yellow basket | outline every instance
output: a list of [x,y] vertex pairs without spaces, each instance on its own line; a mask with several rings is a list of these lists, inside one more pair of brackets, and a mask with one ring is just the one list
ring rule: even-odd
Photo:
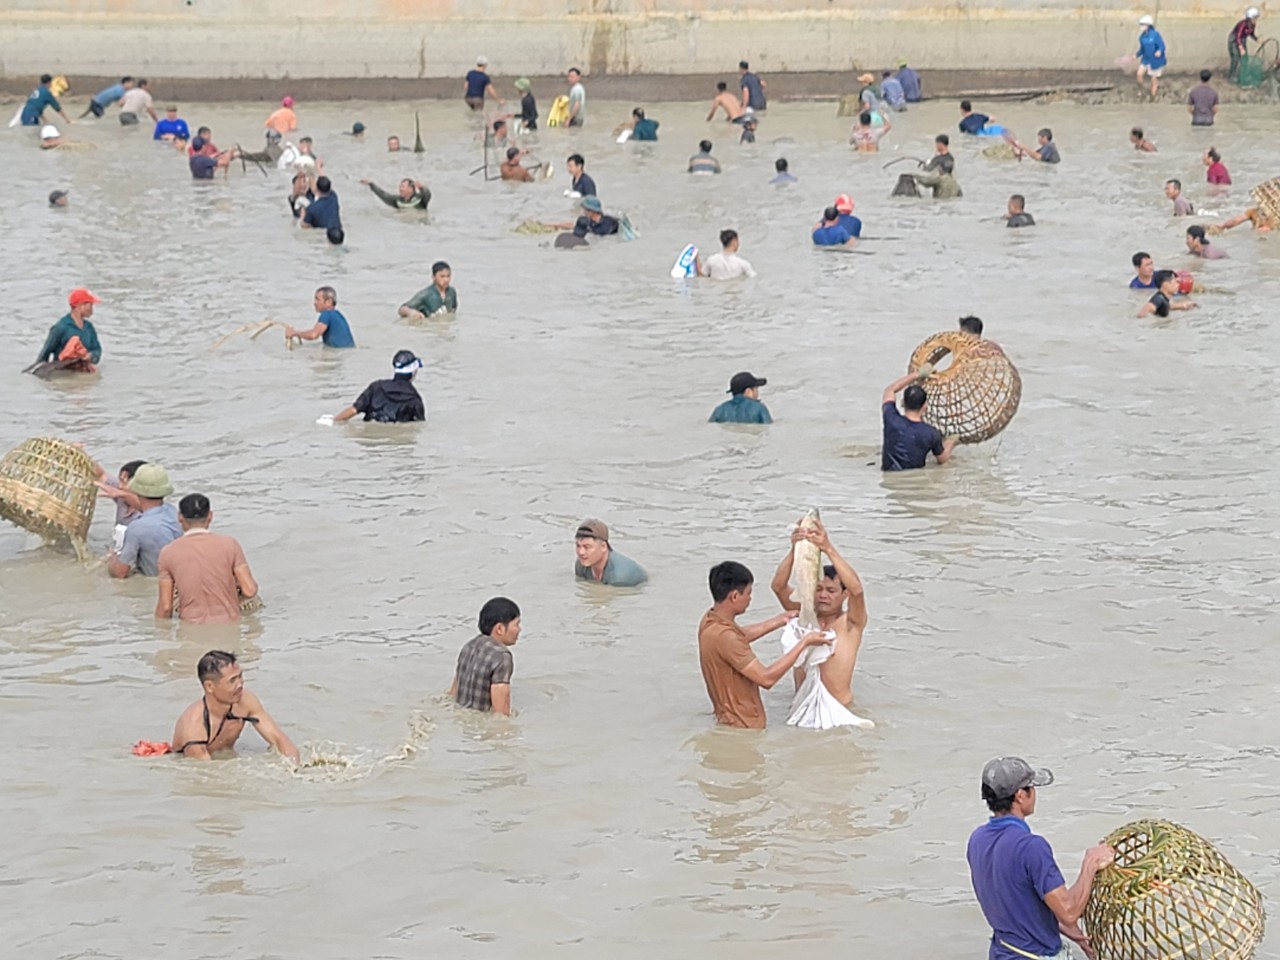
[[1140,820],[1115,830],[1105,841],[1117,850],[1115,863],[1097,873],[1084,916],[1085,926],[1099,957],[1108,960],[1250,960],[1264,933],[1265,916],[1259,891],[1206,840],[1184,827],[1164,820]]
[[97,499],[96,478],[92,460],[80,449],[64,441],[51,438],[31,438],[7,453],[0,463],[0,516],[52,542],[68,540],[82,560],[88,558],[87,536]]
[[926,363],[937,364],[950,355],[951,364],[935,372],[922,384],[929,397],[923,419],[937,428],[946,436],[951,436],[966,444],[982,442],[995,436],[1007,426],[1018,410],[1022,389],[1020,374],[997,344],[965,332],[948,330],[931,336],[916,348],[909,363],[909,372],[915,372]]
[[1251,195],[1255,202],[1261,218],[1269,222],[1272,227],[1280,229],[1280,178],[1274,178],[1255,187],[1251,191]]

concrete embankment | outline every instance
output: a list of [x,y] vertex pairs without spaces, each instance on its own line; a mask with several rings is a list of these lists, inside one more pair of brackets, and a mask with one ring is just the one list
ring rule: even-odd
[[[1231,0],[1172,0],[1147,7],[1111,0],[1083,6],[1057,0],[989,0],[980,4],[909,0],[889,5],[877,0],[404,0],[33,0],[11,0],[0,13],[0,76],[8,87],[43,71],[86,77],[117,77],[123,73],[184,80],[447,81],[417,88],[417,97],[452,92],[477,55],[487,55],[496,76],[555,75],[576,64],[595,80],[618,76],[733,76],[738,61],[745,58],[761,74],[845,73],[891,65],[906,56],[918,69],[938,71],[1114,71],[1114,59],[1136,49],[1139,15],[1153,12],[1168,43],[1171,69],[1189,71],[1226,62],[1226,34],[1242,10]],[[324,87],[325,95],[341,95],[340,85]],[[348,94],[366,96],[377,87]]]

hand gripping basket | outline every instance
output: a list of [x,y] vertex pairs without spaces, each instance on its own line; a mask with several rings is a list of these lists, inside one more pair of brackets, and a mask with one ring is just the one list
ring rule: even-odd
[[1250,960],[1264,931],[1264,912],[1259,891],[1206,840],[1182,826],[1167,821],[1153,819],[1134,822],[1116,830],[1104,841],[1117,849],[1115,864],[1098,872],[1083,921],[1100,960]]
[[69,540],[82,561],[88,558],[86,539],[96,503],[95,473],[92,461],[81,449],[63,441],[50,438],[31,438],[7,453],[0,463],[0,516],[50,541]]
[[1280,176],[1258,185],[1251,190],[1251,195],[1256,204],[1260,219],[1266,221],[1273,229],[1280,229]]
[[962,444],[978,443],[992,438],[1007,426],[1018,410],[1022,389],[1019,373],[996,343],[961,331],[948,331],[933,335],[915,348],[909,364],[909,372],[914,372],[926,363],[937,364],[949,355],[952,363],[930,375],[923,385],[928,397],[924,420],[937,428],[946,436],[956,437]]

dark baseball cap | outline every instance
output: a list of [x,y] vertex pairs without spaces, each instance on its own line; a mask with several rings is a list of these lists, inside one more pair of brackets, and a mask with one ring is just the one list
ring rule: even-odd
[[734,375],[731,379],[728,392],[734,395],[744,394],[746,390],[766,385],[768,380],[764,378],[758,378],[749,372],[741,372]]
[[1018,790],[1028,787],[1040,787],[1052,784],[1055,780],[1052,771],[1045,769],[1034,769],[1024,759],[1017,757],[999,757],[987,762],[982,773],[982,784],[991,790],[997,798],[1012,797]]

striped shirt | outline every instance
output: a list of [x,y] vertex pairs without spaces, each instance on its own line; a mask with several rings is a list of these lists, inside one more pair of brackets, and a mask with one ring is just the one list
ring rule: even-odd
[[461,706],[486,712],[492,710],[491,686],[495,684],[510,684],[513,672],[513,657],[510,648],[481,633],[465,644],[459,653],[455,677],[456,685],[455,702]]

